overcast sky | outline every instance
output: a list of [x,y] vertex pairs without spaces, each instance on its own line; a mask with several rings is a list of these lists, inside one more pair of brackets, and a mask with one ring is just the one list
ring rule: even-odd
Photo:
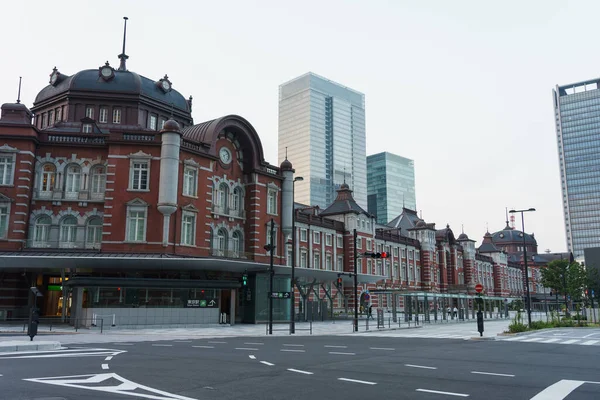
[[465,232],[479,244],[488,224],[491,232],[504,228],[505,208],[536,208],[538,212],[526,214],[526,231],[535,233],[541,251],[550,248],[553,252],[566,251],[552,101],[553,86],[599,77],[600,53],[597,49],[599,1],[379,1],[321,0],[283,1],[81,1],[38,1],[7,2],[2,4],[0,102],[15,102],[19,76],[23,76],[22,101],[30,108],[37,93],[47,84],[53,66],[69,76],[83,69],[98,68],[107,60],[116,68],[121,47],[123,16],[129,16],[127,44],[128,69],[155,80],[168,73],[174,87],[185,96],[194,95],[193,117],[196,123],[229,114],[240,114],[252,123],[261,137],[266,161],[277,164],[278,85],[310,70],[366,94],[367,154],[389,151],[415,160],[417,205],[424,219],[441,229],[448,223],[458,236],[464,223]]

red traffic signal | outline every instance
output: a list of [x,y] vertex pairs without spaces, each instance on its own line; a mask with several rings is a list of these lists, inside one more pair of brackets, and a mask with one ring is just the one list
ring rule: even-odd
[[373,258],[389,258],[389,253],[385,252],[365,252],[364,255]]
[[338,285],[341,285],[342,283],[342,278],[340,277],[338,277],[337,280]]

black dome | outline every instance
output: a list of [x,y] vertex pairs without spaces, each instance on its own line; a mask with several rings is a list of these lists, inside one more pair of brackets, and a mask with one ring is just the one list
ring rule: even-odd
[[[519,243],[523,244],[523,232],[518,230],[510,229],[505,229],[501,231],[495,232],[491,234],[493,243],[498,244]],[[537,241],[532,235],[525,233],[525,244],[537,245]]]
[[62,75],[64,78],[55,86],[49,85],[40,91],[36,97],[34,104],[35,105],[59,94],[72,91],[79,91],[105,93],[137,94],[141,96],[145,96],[161,102],[170,107],[172,103],[174,108],[190,113],[189,105],[186,99],[177,91],[172,89],[166,93],[159,88],[155,81],[139,75],[130,71],[126,71],[114,70],[114,77],[106,81],[99,76],[98,69],[90,69],[81,71],[71,76]]

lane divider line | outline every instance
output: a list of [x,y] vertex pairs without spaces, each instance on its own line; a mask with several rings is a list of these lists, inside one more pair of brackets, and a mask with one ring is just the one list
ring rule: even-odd
[[404,364],[404,366],[414,368],[430,369],[435,370],[437,369],[437,367],[425,366],[409,364]]
[[291,368],[286,369],[291,372],[294,372],[308,375],[312,375],[314,373],[312,372],[294,369],[292,368]]
[[252,342],[248,342],[243,344],[247,345],[264,345],[264,343]]
[[356,355],[356,353],[344,352],[329,352],[329,354],[340,355]]
[[338,378],[338,380],[342,381],[346,381],[348,382],[364,384],[370,385],[374,385],[378,384],[375,382],[366,381],[353,379],[345,378]]
[[190,340],[183,340],[179,341],[174,341],[174,343],[192,343],[192,341]]
[[347,348],[347,346],[335,345],[326,345],[323,347],[328,348]]
[[101,366],[103,370],[108,370],[109,368],[108,364],[102,364]]
[[112,343],[112,345],[117,345],[128,346],[132,346],[135,344],[133,343]]
[[249,358],[255,360],[256,358],[257,357],[253,355],[249,355]]
[[280,351],[285,352],[305,352],[305,350],[291,349],[280,349]]
[[109,361],[112,360],[113,356],[109,356],[105,358],[105,361]]
[[195,345],[191,347],[196,348],[208,348],[212,349],[215,347],[213,346],[199,345]]
[[283,344],[283,346],[292,347],[304,347],[304,345],[300,344]]
[[152,346],[157,347],[171,347],[174,345],[170,344],[152,344]]
[[461,397],[469,397],[469,394],[458,393],[450,392],[438,391],[434,390],[422,389],[416,389],[417,392],[424,392],[428,393],[445,395]]
[[220,341],[208,341],[208,343],[217,344],[225,344],[228,342]]
[[471,371],[472,375],[473,374],[490,375],[495,376],[512,377],[515,377],[515,375],[511,374],[495,373],[476,371]]
[[375,347],[371,347],[368,349],[374,350],[378,350],[391,351],[395,351],[395,348],[383,348]]
[[259,349],[257,348],[245,348],[241,347],[239,348],[235,348],[235,350],[253,351],[257,351]]
[[268,366],[274,366],[275,364],[265,361],[260,361],[260,363],[261,363]]

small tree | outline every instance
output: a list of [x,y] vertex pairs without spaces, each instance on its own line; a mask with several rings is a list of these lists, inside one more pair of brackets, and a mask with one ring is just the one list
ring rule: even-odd
[[568,296],[572,296],[573,300],[580,301],[583,297],[584,291],[589,281],[584,268],[579,263],[575,262],[571,263],[567,260],[555,260],[549,263],[547,267],[540,270],[542,275],[541,282],[544,286],[564,295],[566,313],[569,314],[568,303]]

